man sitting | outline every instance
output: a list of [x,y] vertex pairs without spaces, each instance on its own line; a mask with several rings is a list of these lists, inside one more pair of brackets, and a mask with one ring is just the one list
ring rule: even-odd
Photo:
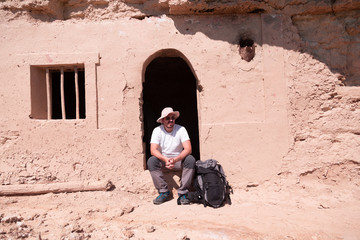
[[162,124],[153,130],[150,143],[150,151],[152,156],[148,159],[147,164],[149,170],[155,187],[160,195],[153,200],[153,204],[161,204],[171,199],[171,195],[166,182],[164,179],[163,171],[165,168],[171,170],[182,170],[181,185],[178,189],[178,202],[182,205],[189,204],[190,202],[186,196],[188,189],[191,185],[195,170],[195,158],[191,155],[192,149],[190,139],[186,129],[182,126],[175,124],[175,120],[179,117],[180,113],[178,111],[174,111],[170,106],[162,110],[161,117],[156,121]]

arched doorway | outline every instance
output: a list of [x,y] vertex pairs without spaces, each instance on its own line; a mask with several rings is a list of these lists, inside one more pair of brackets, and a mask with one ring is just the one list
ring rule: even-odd
[[187,63],[181,56],[172,56],[162,55],[153,59],[146,67],[144,75],[143,90],[143,123],[144,134],[143,139],[145,150],[145,161],[150,157],[150,140],[153,129],[159,125],[156,121],[164,107],[170,107],[180,112],[180,116],[175,122],[185,127],[189,134],[192,145],[192,154],[196,159],[200,159],[198,119],[197,98],[196,88],[197,84],[196,78]]

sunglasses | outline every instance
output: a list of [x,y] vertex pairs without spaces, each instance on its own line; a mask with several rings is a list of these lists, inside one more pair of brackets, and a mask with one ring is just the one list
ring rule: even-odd
[[170,121],[171,120],[175,120],[175,117],[173,116],[171,117],[165,117],[165,120]]

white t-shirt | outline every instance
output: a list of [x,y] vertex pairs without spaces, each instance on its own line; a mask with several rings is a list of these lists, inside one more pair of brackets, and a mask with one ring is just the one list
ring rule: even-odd
[[172,132],[167,132],[164,127],[165,126],[161,125],[157,127],[153,130],[150,143],[158,144],[160,147],[159,151],[166,157],[175,157],[181,153],[183,149],[182,143],[188,140],[190,140],[189,136],[186,130],[183,126],[176,124],[174,124],[174,127]]

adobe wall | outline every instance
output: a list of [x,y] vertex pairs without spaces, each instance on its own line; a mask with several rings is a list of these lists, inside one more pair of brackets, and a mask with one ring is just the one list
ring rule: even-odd
[[[140,6],[137,11],[126,9],[122,12],[110,9],[111,4],[107,1],[94,1],[99,4],[68,2],[67,11],[59,11],[53,0],[47,5],[30,10],[28,5],[4,7],[7,3],[2,3],[2,21],[0,27],[1,61],[0,94],[1,99],[0,118],[0,184],[10,184],[89,179],[111,179],[117,187],[135,191],[152,189],[150,174],[142,168],[144,159],[142,109],[142,84],[144,80],[144,71],[152,57],[163,52],[179,52],[188,63],[197,81],[197,96],[199,136],[201,159],[214,158],[221,162],[233,187],[241,187],[250,183],[277,182],[279,177],[295,183],[301,177],[317,171],[326,171],[334,166],[344,166],[346,175],[355,176],[360,159],[360,136],[359,113],[360,91],[358,85],[358,61],[359,46],[358,7],[339,8],[337,17],[325,12],[292,15],[291,9],[281,11],[272,6],[251,14],[230,8],[220,9],[226,15],[195,15],[187,10],[190,3],[174,5],[171,13],[149,16],[146,1],[130,3],[126,7]],[[45,66],[82,63],[85,67],[86,101],[86,120],[42,120],[31,118],[31,103],[30,66]],[[256,43],[255,57],[249,62],[242,59],[239,53],[238,39],[246,35]],[[164,13],[164,6],[159,3],[152,13]],[[343,82],[347,76],[351,80],[347,82],[354,86],[344,86]],[[319,28],[324,32],[314,30],[312,26],[320,23]],[[345,15],[351,10],[351,17]]]

